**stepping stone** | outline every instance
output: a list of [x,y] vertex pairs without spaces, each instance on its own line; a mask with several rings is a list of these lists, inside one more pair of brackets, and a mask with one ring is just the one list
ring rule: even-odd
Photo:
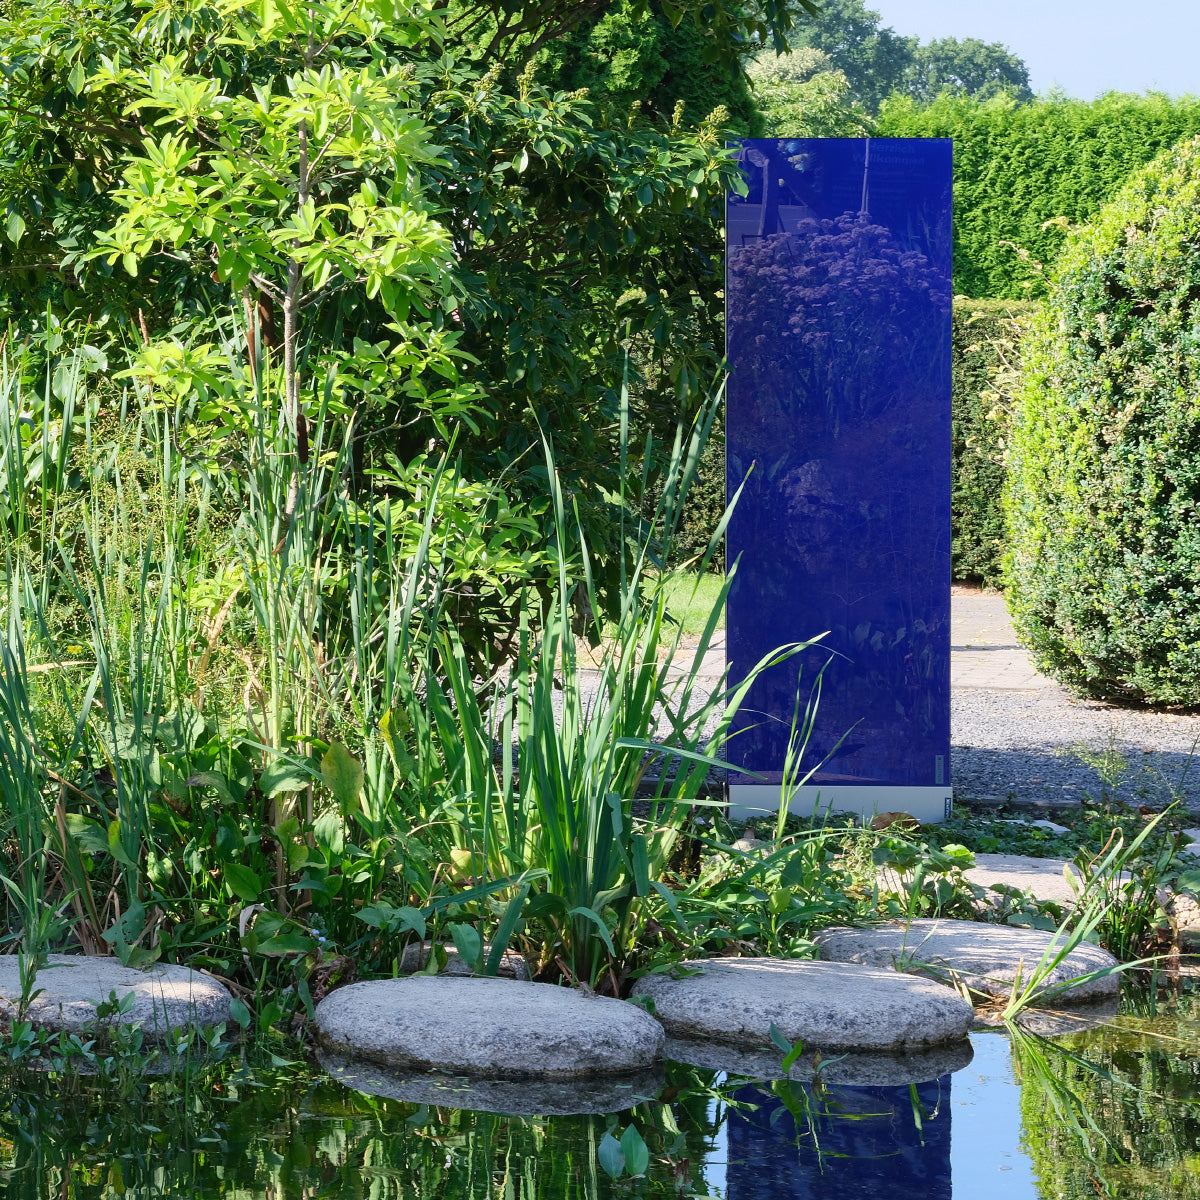
[[[1027,982],[1055,936],[1052,932],[978,922],[943,919],[916,919],[909,922],[898,921],[866,928],[831,928],[816,935],[822,961],[920,972],[940,979],[955,976],[972,991],[1007,1000],[1018,972]],[[1106,950],[1089,943],[1082,943],[1048,974],[1039,986],[1051,987],[1118,963]],[[1096,1000],[1119,992],[1120,976],[1113,974],[1056,992],[1046,998],[1045,1007]]]
[[[135,997],[131,1009],[99,1023],[99,1027],[140,1025],[147,1040],[165,1040],[175,1028],[215,1026],[230,1021],[230,996],[226,988],[214,979],[182,966],[157,964],[144,971],[122,966],[118,959],[53,953],[36,977],[35,988],[42,990],[29,1007],[26,1018],[37,1027],[52,1031],[92,1035],[98,1029],[96,1004],[106,1002],[114,991],[119,1000],[131,994]],[[16,1017],[20,994],[19,955],[0,955],[0,1028],[9,1030]]]
[[438,1071],[492,1080],[543,1079],[564,1080],[632,1073],[651,1067],[660,1058],[664,1037],[662,1027],[639,1006],[547,984],[474,977],[416,976],[358,983],[333,991],[316,1007],[315,1022],[320,1043],[331,1052],[402,1071]]
[[951,988],[932,981],[864,966],[771,958],[724,958],[700,960],[682,965],[702,973],[675,980],[665,975],[645,976],[638,982],[637,991],[654,999],[655,1015],[672,1037],[714,1040],[740,1046],[770,1047],[772,1023],[791,1044],[801,1040],[805,1048],[835,1051],[858,1049],[884,1050],[957,1041],[965,1036],[974,1017],[972,1006]]
[[[972,1043],[965,1039],[937,1046],[911,1048],[907,1052],[845,1051],[831,1057],[812,1051],[803,1053],[788,1073],[791,1079],[807,1082],[815,1078],[819,1070],[821,1080],[828,1085],[886,1087],[925,1083],[968,1067],[973,1057]],[[783,1078],[781,1053],[774,1045],[770,1050],[729,1045],[714,1041],[668,1037],[664,1052],[666,1059],[710,1070],[720,1070],[731,1076],[773,1080]]]
[[1049,901],[1066,906],[1074,904],[1075,896],[1063,873],[1069,868],[1078,880],[1078,872],[1064,859],[1047,859],[1018,855],[996,854],[975,854],[975,866],[964,872],[965,878],[975,885],[989,889],[1001,885],[1029,892],[1039,901]]
[[415,1104],[519,1116],[557,1116],[612,1113],[628,1109],[639,1103],[655,1098],[666,1084],[662,1067],[631,1075],[565,1080],[481,1080],[462,1075],[426,1072],[401,1072],[319,1051],[318,1062],[340,1084],[364,1094]]

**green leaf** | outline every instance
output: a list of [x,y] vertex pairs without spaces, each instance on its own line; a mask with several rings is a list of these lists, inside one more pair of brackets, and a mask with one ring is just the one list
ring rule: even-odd
[[345,834],[343,818],[336,811],[322,815],[314,822],[313,829],[314,839],[319,847],[332,856],[339,856],[343,853],[345,842]]
[[261,894],[263,885],[257,873],[252,869],[242,864],[236,863],[230,863],[225,866],[223,878],[237,898],[247,903],[252,903],[258,900]]
[[769,1028],[769,1036],[773,1044],[785,1054],[789,1054],[792,1050],[792,1046],[777,1027],[772,1021]]
[[121,838],[121,823],[119,818],[113,820],[108,827],[107,836],[107,843],[110,854],[123,865],[132,869],[137,870],[138,865],[125,851]]
[[67,80],[67,84],[69,89],[73,95],[78,96],[82,90],[86,81],[86,72],[82,60],[77,60],[69,74]]
[[364,781],[364,774],[361,766],[341,743],[335,740],[331,743],[328,751],[321,761],[322,774],[326,784],[337,799],[343,811],[347,812],[358,804]]
[[282,932],[259,942],[256,949],[256,954],[274,957],[280,957],[290,954],[307,954],[316,948],[317,943],[313,938],[293,929],[292,931]]
[[138,273],[138,260],[135,254],[126,252],[122,256],[122,264],[127,274],[136,278]]
[[491,947],[484,968],[484,974],[490,976],[497,974],[504,954],[522,914],[530,886],[527,882],[508,904],[496,932],[493,936]]
[[240,1000],[235,997],[230,1001],[230,1016],[238,1026],[242,1029],[248,1028],[251,1022],[251,1015],[245,1004]]
[[16,245],[20,242],[26,227],[22,216],[18,211],[14,210],[8,214],[6,226],[8,238]]
[[1184,890],[1195,896],[1200,896],[1200,869],[1192,869],[1181,872],[1176,879],[1176,888]]
[[527,903],[524,913],[525,918],[531,920],[540,920],[550,916],[562,917],[566,915],[566,904],[562,897],[554,893],[536,893]]
[[259,787],[265,797],[272,798],[282,793],[300,791],[310,785],[314,778],[312,772],[300,766],[282,759],[276,759],[263,771],[259,779]]
[[226,804],[234,804],[234,798],[224,777],[214,772],[202,771],[189,776],[185,781],[185,785],[189,787],[205,787],[213,789]]
[[570,910],[568,916],[582,916],[591,922],[596,928],[602,941],[609,953],[615,957],[615,949],[607,926],[599,914],[592,909],[584,906],[580,906]]
[[464,963],[474,969],[481,959],[482,953],[482,941],[478,931],[472,926],[459,923],[451,924],[448,928],[459,955]]
[[606,1133],[600,1143],[597,1153],[598,1160],[603,1170],[613,1179],[619,1178],[625,1170],[625,1157],[621,1144],[610,1133]]
[[649,1151],[640,1133],[632,1123],[624,1132],[620,1140],[620,1146],[623,1153],[625,1167],[630,1176],[636,1177],[645,1175],[649,1162]]
[[65,813],[65,823],[68,831],[84,852],[89,854],[108,853],[109,843],[106,831],[96,822],[76,813]]

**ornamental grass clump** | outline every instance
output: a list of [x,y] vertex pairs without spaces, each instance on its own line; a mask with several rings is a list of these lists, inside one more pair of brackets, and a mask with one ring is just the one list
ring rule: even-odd
[[1009,545],[1004,567],[1008,600],[1017,631],[1041,670],[1083,694],[1133,703],[1200,705],[1200,138],[1170,149],[1132,179],[1090,224],[1073,232],[1052,274],[1049,297],[1025,344],[1026,383],[1014,416],[1006,497]]

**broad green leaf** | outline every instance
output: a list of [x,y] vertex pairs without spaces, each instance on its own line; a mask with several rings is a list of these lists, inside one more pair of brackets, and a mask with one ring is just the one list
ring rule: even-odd
[[107,833],[98,823],[77,813],[66,813],[64,819],[68,831],[83,851],[90,854],[106,853],[110,850]]
[[460,956],[464,963],[474,969],[482,954],[482,943],[479,932],[472,926],[460,923],[449,925],[449,931]]
[[225,866],[223,878],[237,898],[247,903],[252,903],[258,900],[261,894],[263,886],[259,877],[254,870],[242,864],[236,863],[230,863]]
[[603,1170],[613,1179],[619,1179],[625,1169],[625,1156],[620,1142],[609,1133],[605,1133],[597,1151],[598,1160]]
[[302,790],[313,782],[314,777],[311,771],[282,759],[276,759],[263,771],[259,779],[259,787],[265,797],[272,798],[282,793],[293,792]]
[[774,1045],[784,1053],[787,1054],[791,1052],[792,1046],[777,1027],[774,1022],[770,1022],[769,1033],[770,1039]]
[[620,1140],[620,1146],[623,1154],[625,1169],[631,1177],[645,1176],[649,1163],[649,1151],[640,1133],[632,1123],[623,1133]]
[[307,954],[316,948],[317,943],[313,938],[298,931],[287,931],[259,941],[256,950],[257,954],[266,956],[279,957],[291,954]]
[[23,218],[19,212],[14,209],[8,216],[6,226],[8,238],[12,241],[14,245],[19,243],[26,227]]
[[318,846],[334,857],[342,854],[345,842],[344,821],[340,814],[333,812],[318,817],[313,826],[314,838]]
[[121,839],[121,822],[118,817],[110,823],[107,833],[108,852],[121,864],[137,871],[137,863],[127,854]]
[[364,781],[363,768],[341,743],[335,740],[321,761],[322,774],[326,784],[339,802],[344,813],[358,805]]
[[185,785],[189,787],[205,787],[213,789],[226,804],[234,804],[234,798],[224,777],[214,772],[196,772],[185,780]]

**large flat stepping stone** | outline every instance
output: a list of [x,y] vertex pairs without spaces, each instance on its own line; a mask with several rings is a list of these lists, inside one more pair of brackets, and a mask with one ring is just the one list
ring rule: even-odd
[[666,1084],[662,1067],[631,1075],[562,1080],[486,1080],[435,1072],[402,1072],[320,1051],[317,1060],[333,1078],[345,1086],[365,1094],[415,1104],[519,1116],[556,1116],[615,1113],[655,1098]]
[[[823,961],[919,972],[946,979],[954,976],[974,992],[1007,1000],[1019,971],[1027,983],[1055,936],[1052,932],[970,921],[924,918],[864,928],[832,928],[815,936]],[[1039,988],[1056,987],[1094,971],[1117,965],[1117,960],[1105,950],[1089,943],[1082,943],[1046,975]],[[1119,992],[1120,976],[1113,974],[1055,991],[1045,1002],[1046,1006],[1093,1001]]]
[[552,985],[499,979],[414,976],[353,984],[330,993],[316,1008],[315,1023],[320,1042],[330,1051],[402,1071],[438,1071],[484,1079],[573,1079],[630,1073],[650,1068],[660,1057],[664,1040],[663,1028],[644,1010],[632,1004]]
[[951,1042],[965,1037],[973,1019],[973,1008],[955,990],[934,981],[858,965],[769,958],[704,959],[682,964],[700,974],[675,980],[662,974],[641,978],[636,990],[653,998],[656,1016],[672,1037],[713,1040],[750,1047],[772,1047],[770,1031],[772,1023],[793,1045],[798,1039],[810,1050],[892,1049]]
[[977,886],[992,889],[1000,885],[1028,892],[1038,901],[1049,901],[1070,907],[1075,901],[1075,895],[1063,872],[1069,870],[1078,880],[1079,874],[1066,859],[1045,859],[1019,855],[995,854],[975,854],[975,865],[963,873],[966,879]]
[[[176,1028],[215,1026],[230,1020],[230,994],[217,980],[179,965],[156,964],[144,971],[122,966],[118,959],[53,953],[36,977],[35,989],[42,989],[28,1010],[26,1018],[43,1030],[91,1035],[103,1027],[140,1025],[147,1040],[164,1040]],[[9,1030],[16,1017],[21,992],[18,955],[0,955],[0,1027]],[[96,1004],[107,1002],[114,991],[119,1000],[133,994],[134,1002],[129,1010],[98,1022]]]

